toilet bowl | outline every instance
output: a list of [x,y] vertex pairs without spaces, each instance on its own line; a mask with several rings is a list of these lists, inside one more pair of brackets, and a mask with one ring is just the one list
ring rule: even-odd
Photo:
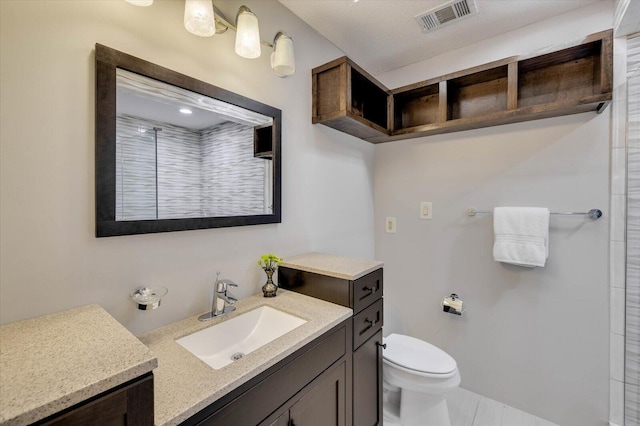
[[399,334],[391,334],[383,340],[387,347],[383,351],[383,385],[386,392],[395,392],[400,391],[400,410],[399,415],[400,423],[404,426],[451,426],[445,394],[455,389],[459,386],[461,379],[456,362],[450,355],[437,347],[419,339]]

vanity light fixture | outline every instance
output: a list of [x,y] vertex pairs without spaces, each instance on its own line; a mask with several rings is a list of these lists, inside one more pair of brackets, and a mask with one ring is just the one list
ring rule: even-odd
[[261,54],[259,27],[258,19],[255,14],[252,13],[250,9],[243,5],[238,11],[236,19],[237,27],[235,45],[235,52],[240,56],[249,59],[258,58]]
[[274,51],[271,55],[270,61],[272,69],[277,76],[282,77],[286,77],[295,73],[295,59],[292,38],[283,32],[278,32],[274,39]]
[[[259,24],[257,16],[247,7],[243,5],[239,9],[236,16],[236,26],[229,22],[225,17],[214,5],[212,0],[185,0],[184,23],[185,28],[192,34],[203,37],[208,37],[226,32],[229,28],[236,31],[235,52],[241,57],[250,59],[257,58],[261,55],[261,44],[274,49],[270,59],[272,69],[278,77],[287,77],[295,73],[295,61],[292,37],[281,31],[276,34],[273,44],[261,40],[259,32]],[[154,0],[124,0],[128,3],[138,6],[150,6]]]
[[185,28],[191,33],[198,36],[205,37],[213,36],[216,32],[215,20],[214,16],[213,5],[210,0],[185,0],[184,21]]

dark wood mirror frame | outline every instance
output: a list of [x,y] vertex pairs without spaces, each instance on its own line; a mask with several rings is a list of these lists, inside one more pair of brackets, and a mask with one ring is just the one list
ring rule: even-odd
[[[96,43],[95,53],[96,63],[96,130],[95,153],[96,213],[96,236],[101,237],[202,229],[274,223],[281,223],[281,110],[275,108],[157,65]],[[273,161],[273,213],[260,215],[174,219],[116,221],[116,68],[124,69],[178,87],[232,104],[273,118],[273,151],[271,161]]]

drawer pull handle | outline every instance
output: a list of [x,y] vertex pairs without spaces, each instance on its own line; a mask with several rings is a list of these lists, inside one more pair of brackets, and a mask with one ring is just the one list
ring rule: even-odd
[[376,342],[377,346],[382,347],[384,349],[386,349],[387,346],[386,343],[384,343]]
[[361,335],[370,329],[377,324],[378,320],[372,321],[367,318],[364,321],[365,325],[366,324],[368,325],[363,329],[361,330],[359,334]]
[[368,293],[364,295],[361,299],[361,300],[366,297],[370,296],[375,293],[378,289],[379,288],[375,286],[371,287],[365,287],[367,286],[363,287],[363,291],[368,292]]

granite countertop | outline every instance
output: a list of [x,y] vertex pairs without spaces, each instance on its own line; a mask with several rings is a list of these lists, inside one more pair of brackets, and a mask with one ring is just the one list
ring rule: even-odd
[[319,253],[308,253],[284,259],[282,266],[294,269],[350,280],[355,280],[384,266],[381,261]]
[[149,372],[157,366],[157,360],[152,352],[102,308],[95,304],[0,326],[0,425],[22,425],[34,422]]
[[[237,310],[223,317],[206,322],[197,321],[197,315],[151,331],[138,337],[144,343],[157,355],[159,366],[154,372],[155,412],[155,425],[174,425],[180,423],[275,364],[351,316],[351,309],[293,292],[279,289],[276,298],[264,298],[261,293],[239,301],[235,305]],[[175,340],[203,329],[227,320],[264,305],[270,306],[307,320],[305,324],[218,370],[213,369],[174,341]]]

